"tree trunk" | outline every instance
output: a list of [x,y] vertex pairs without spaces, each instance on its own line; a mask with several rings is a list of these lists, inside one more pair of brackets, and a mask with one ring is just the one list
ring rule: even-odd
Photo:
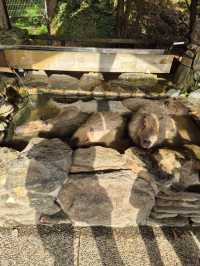
[[51,22],[54,16],[58,1],[59,0],[49,0],[47,1],[47,0],[45,1],[46,17],[46,22],[48,30],[49,35],[51,35]]
[[196,20],[197,14],[197,9],[199,0],[192,0],[190,6],[190,34],[191,34]]
[[50,0],[48,1],[47,2],[47,12],[49,20],[51,21],[55,13],[55,10],[57,6],[58,0]]
[[129,21],[129,17],[131,12],[132,0],[127,0],[126,3],[125,11],[124,26],[124,32],[123,37],[127,38],[128,36],[128,31]]
[[6,5],[4,0],[0,0],[0,29],[7,30],[11,27],[9,19],[7,10]]
[[116,22],[117,28],[117,37],[119,38],[123,37],[124,28],[124,24],[125,10],[125,4],[124,0],[118,0],[117,9],[117,24]]

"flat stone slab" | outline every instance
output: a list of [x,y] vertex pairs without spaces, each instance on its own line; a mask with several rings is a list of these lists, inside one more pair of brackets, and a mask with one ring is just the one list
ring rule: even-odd
[[140,224],[146,224],[152,208],[154,204],[154,191],[150,183],[148,183],[144,180],[140,180],[132,171],[126,170],[116,171],[100,174],[70,174],[68,182],[64,184],[58,195],[58,202],[64,211],[75,226],[100,226],[123,227]]
[[99,146],[94,146],[94,147],[78,149],[74,151],[73,156],[72,164],[70,172],[72,173],[89,172],[96,171],[109,170],[113,170],[128,169],[125,158],[120,153],[113,149]]

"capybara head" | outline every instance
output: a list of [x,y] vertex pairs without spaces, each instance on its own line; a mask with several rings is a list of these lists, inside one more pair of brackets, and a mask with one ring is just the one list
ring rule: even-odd
[[141,119],[141,125],[139,135],[138,134],[140,144],[142,148],[149,149],[151,148],[157,143],[159,135],[159,122],[157,116],[153,114],[144,114],[142,118]]

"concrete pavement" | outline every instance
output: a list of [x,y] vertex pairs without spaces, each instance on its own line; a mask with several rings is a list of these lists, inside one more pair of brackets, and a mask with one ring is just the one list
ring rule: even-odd
[[21,227],[14,229],[0,229],[0,266],[11,266],[15,265],[20,266],[70,266],[74,265],[87,266],[100,266],[104,265],[115,266],[150,266],[177,266],[188,265],[186,266],[200,265],[200,230],[197,228],[191,229],[169,228],[134,227],[122,229],[98,228],[73,228],[68,225],[58,225],[51,227],[40,226],[36,227]]

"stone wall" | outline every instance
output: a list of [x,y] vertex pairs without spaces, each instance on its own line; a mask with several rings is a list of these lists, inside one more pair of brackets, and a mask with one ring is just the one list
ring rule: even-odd
[[[133,225],[155,225],[184,226],[189,225],[198,226],[200,222],[200,185],[199,181],[200,165],[199,126],[200,117],[199,104],[192,105],[179,100],[161,100],[131,99],[123,101],[100,101],[96,100],[86,101],[78,101],[71,103],[59,103],[51,99],[47,104],[58,108],[51,108],[55,111],[52,117],[35,116],[35,118],[17,125],[13,140],[4,147],[0,148],[0,166],[1,170],[0,185],[0,216],[1,226],[15,226],[19,224],[36,224],[40,222],[40,217],[53,217],[62,208],[66,216],[56,215],[56,222],[70,222],[77,226],[89,226],[97,225],[121,227]],[[13,142],[25,139],[28,144],[17,149]],[[144,140],[152,145],[144,146]]]

